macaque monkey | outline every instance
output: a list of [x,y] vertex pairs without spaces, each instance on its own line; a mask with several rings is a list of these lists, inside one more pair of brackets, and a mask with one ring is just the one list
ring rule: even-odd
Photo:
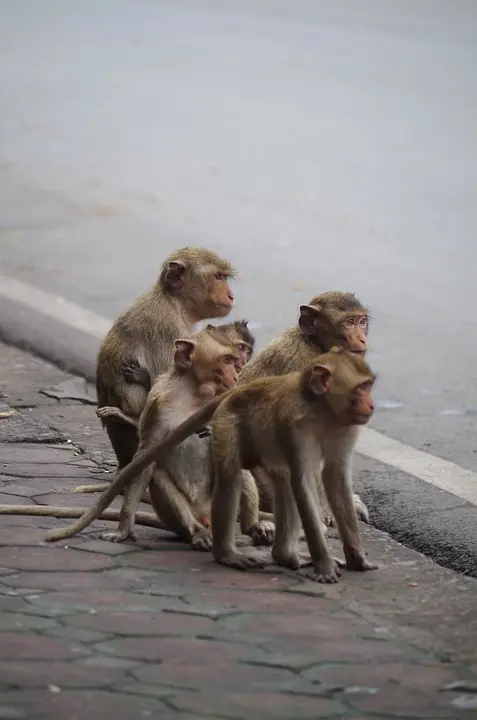
[[[332,347],[343,347],[356,354],[364,356],[368,346],[367,336],[369,320],[369,312],[351,292],[330,291],[313,298],[308,305],[301,305],[298,326],[285,330],[280,337],[272,341],[246,365],[239,375],[239,385],[246,384],[253,380],[302,370],[306,367],[322,353],[327,351]],[[270,489],[270,483],[262,468],[258,467],[252,471],[260,492],[260,506],[263,511],[270,511],[272,507],[272,495]],[[324,494],[317,469],[317,480],[324,520],[327,525],[333,524],[333,518]],[[369,522],[368,510],[357,494],[353,494],[355,505],[360,519]]]
[[[209,324],[204,329],[213,335],[218,333],[219,337],[225,338],[237,350],[239,357],[235,367],[240,371],[252,356],[255,343],[255,338],[247,326],[248,320],[240,320],[216,326]],[[150,376],[146,368],[140,366],[137,361],[131,362],[123,366],[124,379],[129,383],[137,383],[145,388],[146,392],[150,391],[152,385]],[[138,425],[138,419],[127,415],[118,408],[104,406],[96,411],[104,424],[111,420],[128,424],[137,429]],[[97,484],[81,485],[76,488],[74,492],[102,492],[108,488],[110,482]],[[210,433],[207,428],[202,428],[198,433],[201,438]],[[150,503],[150,495],[147,489],[143,501]]]
[[295,569],[305,564],[298,554],[298,544],[301,520],[309,549],[316,581],[327,583],[336,583],[343,563],[331,557],[322,529],[316,480],[316,467],[323,461],[322,481],[341,536],[347,569],[364,571],[377,568],[366,560],[359,536],[358,520],[351,489],[351,462],[358,426],[367,424],[374,411],[371,391],[376,378],[363,357],[342,348],[336,348],[317,358],[303,371],[256,381],[239,387],[222,401],[214,415],[212,422],[212,451],[215,483],[211,515],[214,557],[219,563],[239,569],[263,565],[262,561],[237,552],[232,528],[238,504],[243,470],[259,466],[264,468],[272,488],[276,528],[272,556],[276,563],[288,568]]
[[[191,338],[176,340],[173,367],[166,373],[159,376],[149,392],[138,426],[140,443],[136,459],[118,474],[116,478],[99,499],[95,506],[70,526],[49,532],[46,539],[57,540],[72,536],[86,527],[103,512],[120,492],[126,491],[118,531],[102,536],[115,542],[134,537],[134,520],[136,511],[144,490],[148,485],[152,504],[161,522],[195,549],[210,550],[212,541],[209,528],[209,513],[213,483],[210,461],[210,438],[200,436],[197,432],[180,445],[174,444],[158,466],[149,467],[154,460],[154,453],[150,454],[150,448],[167,440],[177,425],[217,396],[236,385],[240,354],[228,341],[225,335],[204,329]],[[258,491],[251,475],[245,476],[240,516],[243,533],[249,535],[256,544],[270,543],[274,527],[267,517],[260,521]],[[134,427],[135,420],[116,408],[109,408],[107,413],[117,412],[118,421]],[[149,461],[138,468],[137,459],[149,455]],[[249,518],[259,518],[253,527],[248,524]]]
[[[231,265],[211,250],[200,248],[186,247],[172,253],[163,263],[158,280],[151,290],[138,298],[117,319],[107,334],[99,350],[97,361],[96,382],[98,408],[116,406],[127,416],[138,419],[144,407],[148,391],[138,383],[127,383],[122,370],[130,363],[135,363],[146,370],[152,383],[158,375],[167,371],[174,355],[174,340],[189,337],[196,322],[206,319],[227,316],[233,307],[234,298],[228,281],[235,274]],[[132,460],[138,445],[137,431],[134,426],[108,418],[104,423],[118,462],[119,470]]]
[[[248,320],[240,320],[229,323],[215,326],[211,324],[206,325],[205,330],[212,333],[218,333],[225,337],[238,351],[240,356],[239,361],[239,369],[241,370],[250,359],[253,353],[255,342],[255,338],[248,328]],[[148,393],[152,386],[152,380],[146,368],[140,366],[137,361],[128,363],[123,366],[123,372],[126,382],[140,384]]]

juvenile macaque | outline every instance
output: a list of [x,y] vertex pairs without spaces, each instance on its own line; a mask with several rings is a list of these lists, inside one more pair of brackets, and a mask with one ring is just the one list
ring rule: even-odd
[[[233,297],[228,280],[235,275],[231,264],[216,255],[213,251],[201,248],[185,247],[171,254],[163,264],[158,280],[152,290],[141,296],[119,316],[107,334],[100,348],[97,360],[96,383],[98,408],[115,406],[127,416],[138,419],[144,407],[148,390],[139,384],[127,382],[124,376],[124,366],[135,364],[145,370],[152,381],[160,374],[166,372],[170,366],[174,353],[174,340],[189,337],[196,322],[204,319],[227,316],[233,307]],[[118,461],[119,470],[132,460],[138,445],[137,431],[134,426],[108,418],[104,423]]]
[[[236,385],[237,377],[237,366],[240,362],[240,354],[221,333],[210,333],[206,328],[192,338],[176,340],[173,369],[158,378],[149,393],[138,427],[140,446],[135,460],[122,471],[99,499],[96,505],[73,525],[48,533],[47,540],[57,540],[72,536],[86,527],[103,512],[120,492],[126,491],[118,531],[102,537],[118,542],[134,536],[134,516],[145,488],[149,485],[151,501],[158,516],[165,526],[196,549],[207,550],[211,549],[211,536],[208,527],[210,502],[213,483],[210,462],[210,439],[200,437],[197,433],[203,426],[199,425],[194,434],[179,445],[174,444],[155,467],[150,467],[155,458],[150,448],[164,441],[166,445],[176,426],[217,396]],[[248,473],[244,483],[241,516],[242,533],[249,535],[257,544],[269,542],[273,527],[268,519],[259,520],[258,493],[252,477]],[[135,420],[125,415],[119,421],[129,424]],[[250,517],[258,519],[253,527],[247,522]],[[145,455],[150,459],[145,463],[140,462]]]
[[[219,339],[224,338],[234,346],[239,356],[235,366],[240,371],[252,356],[255,342],[255,338],[247,326],[249,321],[243,320],[233,321],[233,322],[216,326],[209,324],[204,328],[210,335],[218,334]],[[122,368],[126,382],[140,384],[148,393],[151,388],[151,379],[147,370],[136,362],[130,362]],[[97,409],[97,414],[104,423],[112,421],[128,424],[137,429],[138,423],[138,418],[127,415],[119,408],[104,406]],[[97,484],[81,485],[76,488],[74,492],[102,492],[109,487],[109,482]],[[206,427],[199,430],[199,437],[205,437],[210,433]],[[150,495],[147,489],[143,501],[150,503]]]
[[[301,305],[298,326],[287,329],[280,337],[272,341],[244,367],[240,374],[238,384],[242,385],[254,380],[271,376],[278,376],[288,373],[303,370],[321,354],[333,347],[343,347],[354,353],[365,356],[368,344],[367,338],[369,319],[369,312],[352,293],[330,291],[313,298],[308,305]],[[252,471],[259,489],[261,510],[268,511],[272,510],[272,496],[268,479],[260,466]],[[321,472],[317,468],[317,480],[325,523],[331,525],[333,519],[319,477]],[[359,518],[369,522],[368,510],[357,494],[353,495]]]
[[[244,320],[240,320],[229,323],[215,326],[209,323],[204,329],[212,334],[218,333],[227,339],[237,350],[240,355],[238,365],[240,371],[250,359],[253,353],[255,338],[248,328],[248,321]],[[146,368],[140,366],[138,362],[130,362],[123,366],[123,372],[126,382],[138,384],[145,388],[148,393],[151,388],[153,382]]]

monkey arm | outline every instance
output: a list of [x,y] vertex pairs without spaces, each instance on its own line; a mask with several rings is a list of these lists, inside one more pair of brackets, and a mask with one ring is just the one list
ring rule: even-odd
[[83,514],[78,521],[68,526],[48,531],[45,538],[49,542],[70,538],[90,525],[111,503],[118,495],[122,493],[126,485],[153,462],[160,463],[162,457],[166,456],[174,447],[194,433],[206,423],[210,421],[216,410],[223,400],[235,390],[230,390],[217,397],[183,422],[163,440],[152,444],[149,448],[137,452],[131,463],[120,471],[111,485],[101,496],[95,505]]
[[147,369],[141,366],[137,360],[134,360],[128,363],[124,363],[122,367],[122,373],[125,379],[128,384],[138,384],[145,388],[148,393],[152,387],[151,376]]

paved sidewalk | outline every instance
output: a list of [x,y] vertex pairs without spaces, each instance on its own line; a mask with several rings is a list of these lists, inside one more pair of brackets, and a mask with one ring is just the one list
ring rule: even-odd
[[[151,529],[139,529],[139,543],[115,545],[97,539],[104,522],[63,545],[44,545],[44,531],[66,520],[0,515],[0,520],[0,719],[67,720],[158,718],[290,719],[343,718],[420,718],[456,720],[475,717],[477,706],[477,582],[442,568],[368,527],[363,530],[368,555],[381,563],[380,571],[364,574],[345,573],[339,585],[324,587],[278,569],[243,574],[214,565],[210,555],[192,552],[168,535]],[[76,485],[103,479],[114,467],[111,452],[82,384],[55,368],[16,349],[0,344],[0,504],[55,504],[86,506],[95,496],[72,493]]]

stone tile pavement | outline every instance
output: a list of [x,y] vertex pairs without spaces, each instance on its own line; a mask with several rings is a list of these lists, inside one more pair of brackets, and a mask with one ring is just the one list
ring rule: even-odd
[[[419,718],[456,720],[477,716],[477,581],[449,572],[371,528],[363,528],[368,554],[381,563],[381,570],[363,575],[346,572],[337,586],[321,587],[296,573],[282,573],[276,568],[244,574],[216,566],[209,554],[194,553],[166,533],[140,528],[138,543],[113,545],[97,539],[104,522],[63,545],[45,545],[44,532],[66,520],[0,515],[0,720],[27,718],[33,720],[69,720],[158,718],[293,719]],[[94,414],[89,389],[56,368],[17,349],[0,344],[0,504],[89,505],[95,496],[72,493],[76,485],[103,479],[115,467],[106,439]]]

